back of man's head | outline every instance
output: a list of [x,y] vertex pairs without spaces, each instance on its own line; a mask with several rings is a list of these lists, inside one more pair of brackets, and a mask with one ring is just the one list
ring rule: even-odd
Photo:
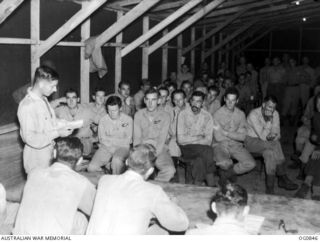
[[38,67],[35,72],[34,79],[33,83],[34,85],[41,81],[45,80],[46,81],[57,81],[59,78],[59,76],[57,72],[51,68],[43,65],[43,66]]
[[82,156],[83,149],[83,145],[78,137],[62,137],[57,139],[55,146],[55,153],[56,151],[55,158],[55,162],[67,163],[73,168]]
[[242,217],[246,213],[248,213],[248,209],[249,209],[247,205],[248,200],[248,196],[247,192],[244,188],[239,185],[231,183],[227,183],[225,186],[221,187],[221,188],[215,195],[212,200],[212,209],[217,213],[218,217],[221,216],[232,216],[236,218]]
[[[156,150],[153,145],[147,144],[141,144],[136,146],[135,146],[131,149],[130,154],[127,160],[127,166],[132,170],[138,173],[143,176],[147,175],[149,176],[153,172],[155,159],[156,159]],[[146,179],[149,177],[144,177]]]

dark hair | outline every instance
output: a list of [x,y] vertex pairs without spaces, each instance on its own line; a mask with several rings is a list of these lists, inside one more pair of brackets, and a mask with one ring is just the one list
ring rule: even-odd
[[158,98],[159,97],[159,93],[157,89],[153,87],[149,89],[145,92],[144,97],[145,97],[149,94],[157,94]]
[[96,87],[94,93],[95,96],[97,92],[104,92],[106,95],[106,90],[101,87]]
[[164,91],[166,91],[169,95],[169,90],[165,87],[162,86],[159,88],[158,89],[159,94],[161,90]]
[[184,85],[189,84],[191,87],[192,85],[192,83],[190,81],[186,80],[182,82],[181,87],[181,89]]
[[149,169],[154,166],[155,161],[156,157],[156,151],[155,147],[150,144],[139,144],[141,145],[134,146],[130,151],[130,153],[127,161],[128,167],[140,173],[144,173]]
[[57,139],[55,144],[55,148],[57,152],[56,157],[56,162],[61,161],[68,162],[72,164],[78,161],[78,160],[82,155],[83,149],[83,145],[78,137],[61,137]]
[[237,184],[231,183],[227,183],[219,189],[212,199],[213,200],[211,201],[216,203],[216,207],[218,212],[224,212],[226,213],[231,212],[240,207],[243,207],[247,205],[248,200],[248,196],[247,192],[244,188]]
[[130,87],[130,83],[125,81],[121,81],[118,85],[119,90],[122,86],[122,85],[126,85]]
[[147,79],[142,79],[141,82],[140,86],[149,85],[151,86],[151,82]]
[[205,98],[205,94],[203,92],[199,91],[194,91],[191,96],[191,97],[190,101],[194,96],[201,97],[204,102]]
[[67,96],[68,93],[75,93],[78,98],[79,96],[79,95],[78,91],[72,88],[68,88],[65,92],[65,96]]
[[118,105],[119,108],[121,108],[122,104],[121,98],[117,96],[113,95],[109,97],[108,98],[105,104],[106,109],[107,111],[107,106],[113,106]]
[[47,66],[43,65],[39,67],[38,67],[35,72],[34,77],[33,83],[35,84],[41,80],[51,81],[55,81],[59,80],[59,76],[57,72],[51,68]]
[[219,87],[218,87],[214,85],[208,87],[208,91],[214,91],[217,93],[217,97],[220,93],[220,91]]
[[278,102],[277,98],[273,95],[268,95],[264,98],[263,102],[269,102],[270,101],[275,104],[278,104]]
[[168,87],[166,88],[173,87],[174,87],[175,91],[177,88],[177,84],[173,82],[169,82],[166,86]]
[[233,87],[229,87],[225,92],[224,98],[225,97],[227,97],[227,95],[232,94],[232,95],[236,95],[237,99],[239,98],[239,90],[238,92],[237,88]]

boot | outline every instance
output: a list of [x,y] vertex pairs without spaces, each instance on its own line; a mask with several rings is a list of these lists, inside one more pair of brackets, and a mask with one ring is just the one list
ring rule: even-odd
[[267,175],[266,180],[266,194],[272,195],[275,194],[274,191],[275,176],[273,175]]
[[287,167],[291,169],[296,169],[300,168],[302,162],[297,155],[296,156],[295,154],[291,156],[291,159],[292,163]]
[[215,184],[214,177],[213,173],[208,173],[207,172],[206,177],[207,186],[213,187],[217,186]]
[[295,194],[294,197],[297,198],[306,198],[306,195],[307,197],[309,190],[310,192],[310,186],[305,183],[303,183],[300,188]]
[[287,176],[288,175],[280,175],[282,176],[278,176],[278,186],[281,188],[283,188],[287,190],[294,190],[298,189],[298,185],[292,182]]
[[299,180],[304,180],[305,179],[305,175],[304,170],[306,166],[307,165],[301,162],[300,167],[299,173],[297,177],[295,178]]
[[229,168],[231,169],[225,170],[220,169],[220,177],[219,182],[218,182],[221,187],[223,187],[229,182],[235,183],[237,179],[237,175],[234,171],[233,168]]

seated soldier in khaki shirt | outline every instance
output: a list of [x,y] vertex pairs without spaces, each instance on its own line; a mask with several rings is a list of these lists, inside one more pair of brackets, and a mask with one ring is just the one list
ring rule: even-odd
[[111,96],[107,99],[106,104],[107,114],[100,120],[98,128],[99,143],[99,148],[94,155],[89,165],[88,170],[89,172],[102,171],[101,166],[108,166],[111,160],[111,166],[107,168],[111,168],[113,174],[118,174],[122,173],[124,167],[124,163],[129,153],[130,145],[132,141],[133,123],[132,118],[125,114],[120,111],[122,106],[121,99],[117,96]]
[[67,105],[62,105],[56,108],[55,112],[58,118],[63,119],[68,121],[83,120],[83,126],[75,131],[74,135],[80,139],[84,146],[83,156],[86,156],[91,154],[93,147],[93,132],[91,129],[91,124],[95,123],[97,124],[99,120],[99,114],[97,117],[92,110],[85,105],[79,104],[80,99],[77,92],[73,89],[68,89],[65,94]]
[[[90,215],[93,206],[96,190],[93,184],[85,177],[79,174],[74,171],[76,164],[82,161],[82,152],[83,146],[79,139],[75,137],[66,137],[57,140],[55,147],[56,160],[50,167],[34,169],[29,175],[24,190],[22,199],[12,234],[20,234],[24,235],[31,234],[48,234],[55,235],[84,234],[88,223],[86,216],[83,213]],[[79,209],[84,213],[79,212]]]
[[156,147],[157,158],[155,164],[159,172],[155,180],[164,181],[168,181],[175,175],[175,170],[173,162],[171,157],[170,157],[168,149],[165,143],[168,136],[170,123],[170,115],[166,112],[162,110],[159,110],[158,104],[159,98],[159,92],[153,88],[148,90],[145,94],[144,101],[146,105],[146,108],[140,110],[135,114],[134,123],[134,135],[133,144],[137,145],[146,143],[151,144]]

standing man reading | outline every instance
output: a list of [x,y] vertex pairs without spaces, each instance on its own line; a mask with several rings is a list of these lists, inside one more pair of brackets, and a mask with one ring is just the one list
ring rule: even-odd
[[44,168],[49,167],[51,161],[54,142],[54,139],[60,136],[63,137],[70,135],[73,131],[65,127],[59,128],[57,124],[58,123],[54,111],[51,107],[47,99],[47,97],[57,90],[57,86],[59,78],[58,74],[51,68],[45,66],[41,66],[36,69],[34,77],[33,86],[29,89],[27,94],[21,102],[20,102],[17,113],[20,125],[20,134],[24,143],[25,143],[23,154],[23,162],[26,173],[28,174],[35,168],[41,167]]

